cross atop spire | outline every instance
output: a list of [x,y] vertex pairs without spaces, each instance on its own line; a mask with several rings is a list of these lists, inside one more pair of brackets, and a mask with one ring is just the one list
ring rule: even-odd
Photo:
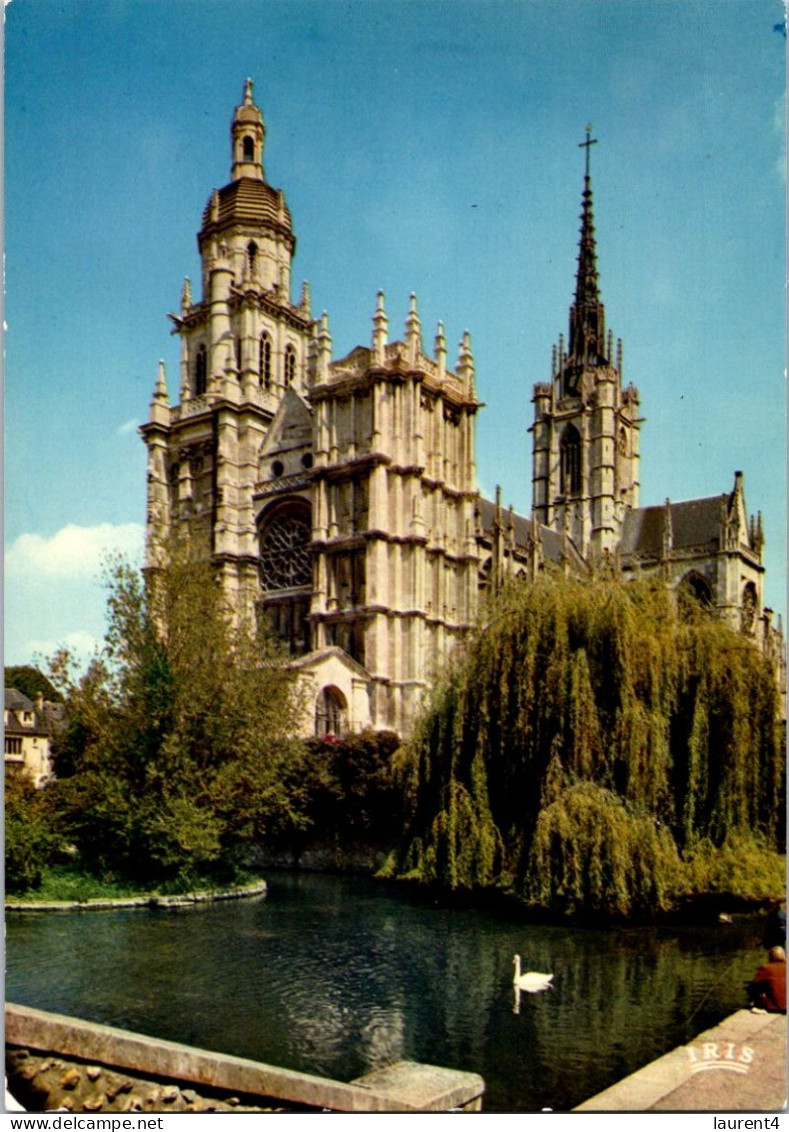
[[253,78],[247,77],[244,88],[243,105],[250,106],[254,105],[253,92]]
[[592,125],[587,123],[586,130],[586,139],[583,143],[578,143],[579,148],[585,148],[586,152],[585,157],[585,178],[589,180],[590,174],[590,149],[593,144],[598,144],[598,140],[591,138]]

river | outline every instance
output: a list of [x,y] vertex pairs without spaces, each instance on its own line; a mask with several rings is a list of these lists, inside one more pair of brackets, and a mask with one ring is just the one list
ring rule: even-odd
[[[406,1059],[479,1072],[486,1080],[485,1111],[565,1111],[745,1005],[743,986],[763,957],[760,942],[764,921],[755,916],[703,927],[647,927],[599,930],[526,924],[517,912],[450,908],[415,892],[365,879],[309,874],[272,873],[267,900],[229,902],[180,910],[13,914],[6,916],[6,1000],[347,1081],[385,1063]],[[553,990],[516,999],[512,985],[514,953],[522,954],[524,968],[555,973]]]

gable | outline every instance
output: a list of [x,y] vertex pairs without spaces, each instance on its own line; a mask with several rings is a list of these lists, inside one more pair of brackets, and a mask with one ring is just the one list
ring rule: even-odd
[[260,450],[260,458],[263,459],[312,446],[312,417],[311,410],[306,401],[293,387],[289,387],[285,392],[275,415],[272,421]]

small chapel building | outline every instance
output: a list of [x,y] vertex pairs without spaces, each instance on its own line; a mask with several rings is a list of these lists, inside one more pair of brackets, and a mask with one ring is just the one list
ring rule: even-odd
[[391,340],[383,292],[375,300],[369,342],[334,360],[327,314],[313,318],[307,283],[294,303],[291,276],[296,240],[284,193],[267,182],[263,161],[265,124],[248,79],[231,124],[231,180],[208,198],[197,239],[203,272],[198,297],[185,280],[179,313],[169,316],[182,343],[178,402],[171,403],[161,362],[148,422],[140,429],[148,449],[146,570],[160,566],[164,539],[183,532],[210,557],[227,598],[238,611],[264,619],[287,647],[309,690],[309,732],[336,735],[375,727],[407,734],[429,683],[473,626],[482,592],[508,573],[528,578],[551,564],[580,574],[607,562],[627,576],[660,572],[672,588],[682,587],[714,608],[782,663],[782,639],[763,605],[762,519],[747,516],[741,472],[736,472],[733,490],[704,499],[639,508],[639,394],[632,385],[622,388],[622,344],[613,345],[598,287],[588,135],[575,300],[570,310],[569,337],[554,349],[551,381],[534,386],[532,514],[528,519],[481,497],[475,478],[474,441],[478,402],[469,332],[464,333],[452,363],[440,322],[427,349],[414,294],[411,298],[401,338]]

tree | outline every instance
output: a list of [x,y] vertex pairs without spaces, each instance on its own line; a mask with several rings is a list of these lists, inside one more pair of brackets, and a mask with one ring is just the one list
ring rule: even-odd
[[79,849],[82,860],[104,874],[120,873],[137,879],[186,878],[231,871],[248,842],[304,822],[304,745],[296,739],[299,705],[294,675],[274,642],[256,627],[234,618],[223,598],[210,562],[199,560],[187,547],[172,545],[166,563],[145,581],[120,557],[108,563],[108,630],[104,646],[81,676],[66,651],[52,658],[52,681],[66,692],[68,729],[62,740],[55,795],[61,822]]
[[45,700],[52,702],[62,702],[62,697],[47,676],[34,667],[27,666],[6,666],[4,670],[4,680],[6,688],[15,688],[33,702],[39,692],[43,695]]
[[467,650],[441,684],[402,757],[400,777],[410,805],[406,837],[393,871],[458,888],[492,884],[509,887],[530,903],[563,911],[627,914],[665,908],[683,891],[720,886],[719,861],[730,860],[735,843],[739,857],[754,862],[750,880],[740,870],[736,882],[742,891],[782,872],[784,754],[778,727],[778,701],[774,672],[752,643],[709,614],[691,616],[662,583],[542,577],[528,586],[512,582],[492,607]]
[[49,790],[38,790],[26,771],[16,768],[8,768],[5,775],[4,794],[5,887],[10,893],[21,893],[40,885],[44,868],[49,864],[59,843],[52,818]]

